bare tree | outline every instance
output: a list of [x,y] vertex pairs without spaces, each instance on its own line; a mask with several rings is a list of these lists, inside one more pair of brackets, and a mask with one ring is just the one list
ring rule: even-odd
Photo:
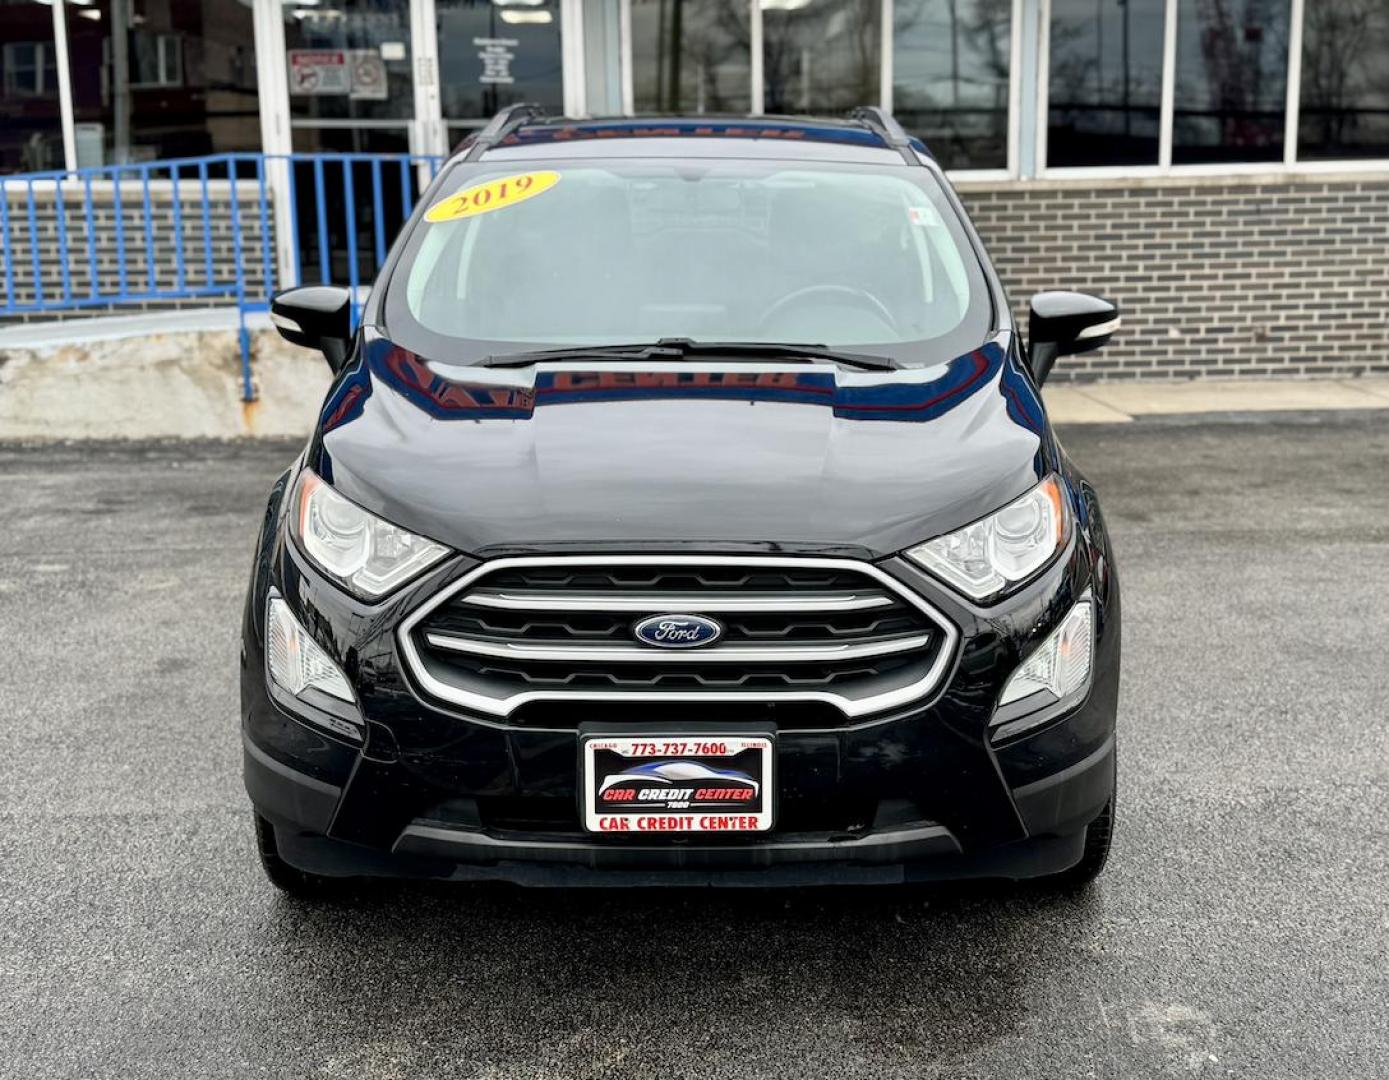
[[1304,125],[1309,121],[1315,125],[1318,144],[1335,146],[1344,145],[1348,134],[1360,123],[1355,107],[1367,90],[1373,91],[1371,67],[1374,59],[1389,43],[1389,18],[1385,17],[1384,0],[1320,0],[1307,6],[1305,15],[1301,86]]
[[1227,146],[1257,146],[1282,135],[1281,125],[1273,125],[1258,113],[1268,111],[1275,96],[1267,91],[1274,72],[1286,74],[1286,36],[1277,32],[1286,24],[1274,17],[1274,0],[1245,0],[1237,11],[1234,0],[1199,0],[1200,48],[1206,79],[1206,104],[1219,129],[1219,144]]
[[650,55],[656,60],[653,76],[643,77],[638,97],[653,102],[656,111],[679,112],[694,107],[695,101],[688,100],[691,72],[697,96],[707,112],[743,111],[746,91],[736,101],[727,97],[718,75],[732,65],[745,71],[750,47],[747,3],[736,0],[699,0],[694,4],[681,0],[641,0],[655,9],[656,22]]
[[[879,0],[841,0],[837,3],[787,10],[772,8],[763,10],[764,54],[764,77],[769,111],[798,111],[791,84],[804,73],[803,65],[809,55],[823,68],[815,77],[818,100],[801,103],[812,108],[845,107],[877,100],[880,56]],[[841,31],[835,38],[830,36],[836,27]]]

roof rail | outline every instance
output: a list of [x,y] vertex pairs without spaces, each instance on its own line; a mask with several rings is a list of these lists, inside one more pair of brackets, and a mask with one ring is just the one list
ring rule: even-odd
[[879,106],[865,105],[854,108],[849,115],[850,119],[863,124],[878,133],[889,146],[897,150],[908,164],[919,165],[919,161],[911,151],[911,138],[891,113]]
[[485,152],[504,140],[511,133],[528,122],[547,117],[547,110],[539,104],[523,102],[510,105],[496,113],[485,126],[472,140],[465,156],[465,160],[475,160]]

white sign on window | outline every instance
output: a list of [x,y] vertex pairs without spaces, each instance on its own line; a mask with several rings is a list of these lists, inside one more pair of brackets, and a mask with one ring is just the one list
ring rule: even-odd
[[517,39],[501,38],[482,38],[474,37],[473,42],[479,49],[478,56],[482,63],[482,71],[478,82],[485,84],[512,84],[515,80],[511,73],[511,67],[518,44]]
[[387,100],[387,74],[384,60],[377,50],[350,50],[351,88],[350,97],[359,100]]

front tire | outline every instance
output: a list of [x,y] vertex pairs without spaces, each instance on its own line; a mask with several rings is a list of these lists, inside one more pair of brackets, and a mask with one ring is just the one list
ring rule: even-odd
[[292,866],[280,857],[274,826],[259,814],[254,814],[257,849],[262,869],[270,882],[287,895],[303,900],[321,900],[337,895],[342,891],[344,879],[328,877],[307,872]]

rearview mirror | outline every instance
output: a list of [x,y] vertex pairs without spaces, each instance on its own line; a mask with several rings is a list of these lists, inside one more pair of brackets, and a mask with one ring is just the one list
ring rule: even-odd
[[270,306],[270,319],[285,339],[294,344],[321,350],[335,374],[346,361],[352,335],[351,318],[351,292],[345,287],[329,285],[312,285],[288,289],[274,296]]
[[1048,291],[1035,294],[1031,300],[1029,320],[1029,364],[1038,386],[1044,382],[1058,357],[1092,351],[1105,345],[1121,324],[1118,306],[1107,299],[1087,293],[1064,291]]

